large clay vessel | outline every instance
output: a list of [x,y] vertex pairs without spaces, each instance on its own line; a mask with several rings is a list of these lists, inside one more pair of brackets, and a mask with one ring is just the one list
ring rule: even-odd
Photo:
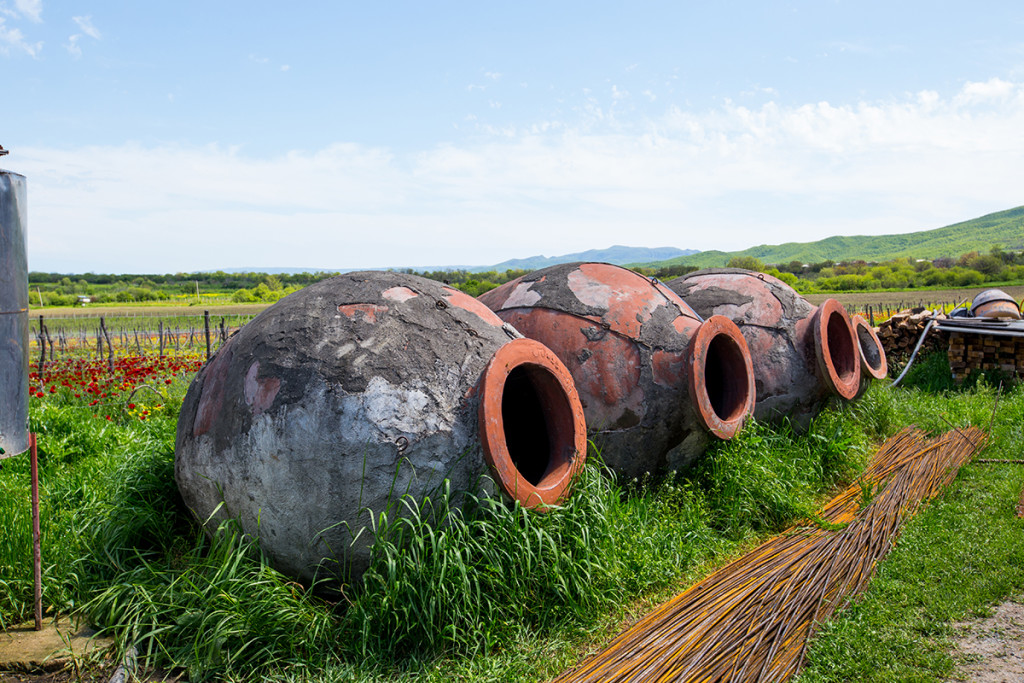
[[735,324],[719,315],[703,323],[682,300],[662,284],[621,267],[600,263],[571,263],[532,272],[481,296],[480,300],[527,337],[539,341],[553,351],[573,375],[582,403],[589,431],[606,464],[626,479],[686,467],[704,451],[710,438],[731,439],[752,410],[754,394],[752,367],[747,345]]
[[733,320],[739,327],[749,346],[753,362],[756,385],[755,417],[760,421],[777,422],[787,418],[798,431],[804,430],[833,395],[848,400],[855,397],[859,389],[861,374],[858,344],[849,315],[837,301],[829,299],[816,308],[781,280],[769,275],[741,269],[726,268],[698,271],[672,280],[666,284],[703,317],[721,315]]
[[884,379],[888,373],[887,361],[884,348],[876,332],[862,315],[857,314],[850,318],[857,338],[861,372],[861,382],[858,395],[864,392],[871,381]]
[[326,572],[356,579],[370,562],[373,534],[368,521],[386,511],[391,518],[402,512],[401,495],[427,496],[446,478],[454,490],[510,497],[524,505],[544,509],[563,500],[586,456],[585,426],[577,394],[567,370],[546,347],[522,337],[477,300],[445,285],[414,276],[379,271],[347,274],[309,286],[271,306],[229,339],[197,374],[183,404],[177,432],[175,474],[185,502],[209,527],[227,518],[237,518],[246,533],[256,537],[274,567],[305,582]]

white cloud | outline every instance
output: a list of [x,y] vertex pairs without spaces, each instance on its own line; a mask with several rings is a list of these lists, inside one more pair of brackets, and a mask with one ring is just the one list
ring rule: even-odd
[[879,234],[933,228],[1023,203],[1019,181],[1024,150],[1024,84],[1008,82],[987,88],[1000,96],[978,98],[978,84],[969,83],[951,97],[923,91],[885,102],[780,104],[771,101],[753,109],[730,103],[710,111],[666,110],[659,117],[631,125],[586,117],[581,121],[549,121],[524,127],[478,128],[473,138],[407,154],[353,144],[337,144],[315,152],[295,151],[276,158],[261,158],[223,147],[139,146],[71,149],[19,149],[20,171],[28,176],[32,194],[31,267],[44,270],[167,271],[239,266],[354,267],[488,263],[540,253],[555,254],[618,243],[708,249],[741,249],[755,244],[810,240],[836,234]]
[[20,29],[14,28],[7,28],[4,17],[0,17],[0,54],[9,55],[12,50],[16,52],[23,52],[32,57],[37,56],[42,49],[44,43],[40,42],[32,43],[26,40]]
[[78,44],[79,39],[81,38],[81,34],[74,34],[69,37],[68,42],[64,46],[72,57],[76,59],[81,58],[82,54],[81,48]]
[[276,64],[269,58],[257,54],[251,53],[248,56],[248,60],[253,63],[271,68],[278,72],[288,72],[292,68],[287,64]]
[[1012,95],[1018,88],[1013,83],[997,78],[993,78],[985,82],[967,82],[957,99],[957,103],[964,104],[977,103],[992,100],[1004,99]]
[[70,35],[67,42],[64,46],[70,55],[75,59],[80,59],[83,55],[80,43],[83,34],[88,36],[96,40],[102,40],[101,34],[92,22],[91,16],[74,16],[73,20],[82,32]]
[[97,40],[101,40],[102,38],[100,31],[96,28],[92,22],[91,16],[87,15],[88,16],[77,16],[73,17],[73,21],[77,24],[83,33]]
[[909,50],[906,46],[899,44],[879,45],[862,42],[837,41],[829,44],[829,46],[841,53],[848,53],[871,56],[884,56],[896,52],[905,52]]
[[20,14],[32,21],[37,23],[42,21],[41,17],[42,9],[42,0],[15,0],[15,6]]

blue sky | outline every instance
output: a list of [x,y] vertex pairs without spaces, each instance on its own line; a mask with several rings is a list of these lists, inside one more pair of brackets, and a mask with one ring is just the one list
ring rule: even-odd
[[618,244],[730,250],[766,243],[813,240],[837,234],[883,234],[929,229],[1024,204],[1024,6],[1016,2],[649,2],[383,3],[234,1],[118,2],[0,0],[0,144],[11,151],[2,167],[28,176],[30,269],[67,272],[170,272],[239,267],[348,268],[490,263],[537,254],[552,255]]

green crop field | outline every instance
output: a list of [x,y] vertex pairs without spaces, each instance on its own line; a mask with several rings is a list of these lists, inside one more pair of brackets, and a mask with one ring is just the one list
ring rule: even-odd
[[[865,313],[870,309],[877,315],[887,311],[893,312],[909,308],[922,307],[938,310],[944,308],[948,311],[951,307],[965,303],[969,305],[978,294],[989,289],[987,286],[960,289],[910,290],[887,292],[867,291],[855,292],[809,293],[804,297],[814,305],[819,305],[828,298],[835,298],[852,312]],[[1004,285],[999,288],[1018,301],[1024,300],[1024,285]]]

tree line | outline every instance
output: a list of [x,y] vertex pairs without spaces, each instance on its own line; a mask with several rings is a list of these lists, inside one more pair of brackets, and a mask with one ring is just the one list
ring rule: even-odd
[[963,254],[957,258],[946,257],[934,259],[901,258],[875,263],[858,260],[837,263],[832,261],[810,264],[795,262],[767,266],[756,259],[745,257],[730,260],[730,266],[747,268],[775,275],[801,292],[829,292],[887,290],[903,290],[925,288],[960,288],[981,286],[991,283],[1015,283],[1024,281],[1024,251],[1005,251],[997,246],[986,253],[974,251]]
[[[900,290],[932,287],[945,288],[982,286],[987,283],[1024,282],[1024,251],[1007,251],[997,246],[984,253],[973,251],[954,258],[923,259],[901,258],[876,263],[859,260],[836,262],[829,260],[810,264],[794,261],[783,264],[766,264],[750,256],[732,258],[727,265],[767,273],[779,278],[802,293],[880,290]],[[340,274],[326,271],[288,274],[210,272],[206,273],[148,274],[73,274],[33,272],[29,273],[33,306],[41,301],[44,306],[65,306],[77,304],[82,296],[94,303],[123,303],[218,297],[226,302],[243,303],[273,302],[303,287]],[[416,271],[404,268],[400,272],[419,275],[448,284],[474,297],[530,272],[522,269],[476,272],[461,270]],[[698,269],[691,266],[673,265],[666,267],[636,267],[637,273],[666,281]]]

